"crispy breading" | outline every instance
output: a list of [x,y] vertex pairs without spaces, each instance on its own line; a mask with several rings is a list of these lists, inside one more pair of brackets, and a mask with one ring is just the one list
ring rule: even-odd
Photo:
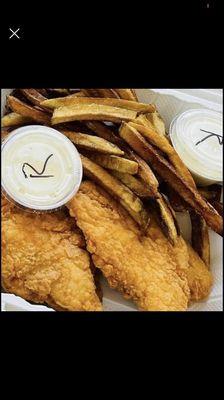
[[132,219],[120,205],[115,201],[105,192],[93,183],[87,181],[82,184],[77,195],[72,199],[68,205],[71,216],[75,217],[78,225],[83,232],[86,239],[88,251],[92,254],[93,261],[98,268],[100,268],[107,279],[111,287],[119,290],[127,297],[132,298],[141,310],[172,311],[179,311],[186,310],[189,298],[189,289],[186,277],[177,274],[177,263],[170,257],[168,253],[164,255],[160,248],[150,237],[142,236],[140,230]]
[[85,249],[85,242],[81,233],[75,225],[73,220],[62,211],[39,215],[23,211],[3,199],[2,204],[2,286],[6,291],[20,296],[27,300],[39,303],[47,303],[57,309],[68,311],[100,311],[102,307],[95,290],[94,279],[90,269],[90,258]]

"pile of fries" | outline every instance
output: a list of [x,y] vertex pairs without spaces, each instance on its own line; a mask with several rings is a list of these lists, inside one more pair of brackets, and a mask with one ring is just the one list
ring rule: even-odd
[[165,234],[172,244],[176,243],[179,231],[174,211],[189,212],[192,224],[192,245],[206,264],[209,266],[210,251],[208,231],[208,226],[222,236],[223,228],[221,194],[221,186],[216,185],[206,188],[197,188],[192,176],[172,146],[166,134],[164,123],[154,104],[144,104],[139,102],[134,90],[130,89],[16,89],[7,99],[7,113],[2,119],[2,137],[16,127],[28,124],[41,124],[55,127],[72,141],[80,152],[85,176],[99,184],[123,205],[137,223],[145,230],[150,222],[150,213],[155,212]]

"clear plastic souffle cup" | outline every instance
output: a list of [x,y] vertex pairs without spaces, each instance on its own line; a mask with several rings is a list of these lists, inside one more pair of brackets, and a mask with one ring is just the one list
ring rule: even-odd
[[12,202],[19,207],[31,212],[51,212],[60,208],[70,200],[77,192],[81,183],[83,170],[81,160],[78,151],[71,141],[64,135],[58,131],[49,127],[38,125],[29,125],[15,130],[6,137],[2,144],[2,193]]

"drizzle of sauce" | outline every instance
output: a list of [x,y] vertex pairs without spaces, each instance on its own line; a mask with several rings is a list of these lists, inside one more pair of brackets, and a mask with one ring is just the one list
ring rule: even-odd
[[223,145],[223,137],[220,135],[213,132],[208,131],[201,129],[199,130],[202,131],[206,133],[209,133],[209,135],[208,135],[202,139],[198,141],[195,145],[196,146],[203,142],[209,138],[214,136],[217,137],[218,141],[220,145]]

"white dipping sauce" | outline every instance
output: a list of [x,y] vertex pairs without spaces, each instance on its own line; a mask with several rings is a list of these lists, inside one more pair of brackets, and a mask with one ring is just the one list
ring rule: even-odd
[[54,129],[43,126],[34,125],[20,128],[11,133],[2,144],[2,188],[11,199],[25,207],[37,210],[51,210],[60,207],[72,198],[78,190],[82,179],[82,165],[80,157],[75,147],[69,139]]
[[193,175],[198,184],[205,185],[215,183],[222,183],[222,177],[223,149],[222,140],[223,142],[222,114],[217,112],[204,109],[193,109],[185,112],[175,118],[172,122],[170,128],[170,136],[173,146],[181,158]]

